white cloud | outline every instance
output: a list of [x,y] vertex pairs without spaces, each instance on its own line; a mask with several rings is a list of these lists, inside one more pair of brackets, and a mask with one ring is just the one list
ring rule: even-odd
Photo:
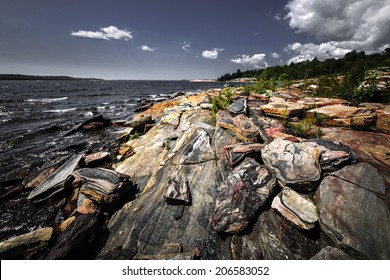
[[390,0],[324,0],[320,1],[304,0],[290,0],[286,7],[288,12],[285,18],[289,23],[290,27],[301,33],[303,32],[314,36],[323,43],[318,44],[301,44],[297,43],[288,45],[286,49],[293,52],[295,56],[291,60],[297,61],[308,57],[313,59],[315,55],[320,59],[332,57],[338,57],[343,55],[350,50],[364,51],[368,53],[379,52],[390,45]]
[[142,46],[138,48],[144,51],[153,52],[157,49],[153,48],[152,48],[146,45],[142,45]]
[[298,43],[289,44],[285,49],[286,52],[292,53],[295,56],[288,60],[288,65],[292,62],[296,63],[307,60],[311,60],[316,57],[320,60],[324,60],[330,58],[336,58],[343,57],[347,53],[353,49],[347,49],[342,47],[338,42],[331,41],[324,43],[318,44],[308,43],[304,44]]
[[280,21],[283,19],[283,18],[281,13],[277,13],[274,17],[275,20]]
[[108,26],[110,27],[101,28],[100,31],[90,31],[80,30],[76,32],[71,32],[71,35],[79,37],[96,39],[109,40],[113,39],[118,40],[123,40],[127,41],[133,38],[133,36],[131,32],[127,30],[119,29],[117,27],[113,26]]
[[265,67],[266,66],[268,65],[265,61],[266,54],[255,54],[251,56],[249,55],[241,55],[234,57],[236,58],[231,59],[231,62],[245,66],[253,66],[257,68],[260,68],[262,63]]
[[271,53],[271,56],[276,59],[278,59],[282,56],[280,55],[278,55],[280,54],[273,52],[275,53]]
[[181,44],[182,50],[190,52],[191,43],[187,41],[185,41]]
[[207,59],[217,59],[218,57],[219,52],[223,51],[225,49],[221,48],[215,48],[212,50],[206,50],[202,52],[202,56]]

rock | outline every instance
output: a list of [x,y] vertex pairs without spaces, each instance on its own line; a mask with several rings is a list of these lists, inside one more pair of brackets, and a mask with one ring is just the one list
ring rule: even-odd
[[195,256],[194,255],[192,252],[189,252],[187,253],[166,254],[148,255],[137,254],[133,259],[136,260],[172,260],[170,261],[177,260],[181,260],[185,261],[193,260]]
[[238,99],[229,105],[227,109],[228,109],[228,111],[234,115],[244,114],[244,116],[247,112],[247,103],[246,99]]
[[223,158],[229,166],[230,168],[234,168],[235,167],[243,161],[246,157],[250,157],[253,158],[258,161],[261,161],[261,151],[264,147],[265,145],[264,144],[254,143],[240,143],[238,144],[223,146],[222,151]]
[[106,118],[101,115],[97,115],[99,116],[92,117],[92,118],[85,121],[80,124],[77,125],[72,129],[64,134],[64,136],[68,136],[76,132],[86,130],[92,130],[102,128],[107,126],[110,125],[111,121],[111,120]]
[[284,127],[278,120],[267,117],[257,114],[251,114],[251,119],[252,121],[258,128],[259,133],[261,138],[264,143],[271,143],[276,137],[277,133],[282,133],[285,131]]
[[218,232],[224,231],[225,232],[236,233],[242,231],[249,223],[253,218],[256,212],[267,200],[276,184],[276,180],[272,174],[253,159],[247,158],[237,167],[229,175],[224,183],[220,186],[218,195],[216,199],[214,211],[211,220],[211,227]]
[[368,127],[375,126],[377,118],[377,114],[370,109],[353,107],[342,105],[331,105],[307,111],[306,116],[308,119],[312,119],[316,122],[320,121],[321,125],[327,126],[348,127]]
[[149,124],[153,124],[155,122],[152,120],[152,116],[149,114],[137,114],[139,115],[134,115],[133,118],[128,124],[130,127],[133,127],[134,131],[141,133],[144,133],[145,127],[145,126]]
[[[138,152],[119,167],[127,173],[139,185],[142,192],[136,200],[130,202],[112,216],[108,225],[109,235],[106,243],[99,254],[99,258],[108,259],[133,259],[136,255],[153,256],[158,255],[164,244],[175,243],[182,244],[183,252],[190,252],[194,247],[199,247],[204,259],[223,259],[228,258],[221,249],[217,233],[210,229],[209,218],[211,217],[218,184],[222,183],[214,150],[210,143],[214,128],[209,131],[207,124],[211,124],[212,116],[210,111],[192,109],[182,114],[179,127],[175,129],[171,126],[158,124],[141,139],[137,139],[134,143],[134,149]],[[191,206],[175,205],[168,205],[162,198],[166,193],[169,179],[172,179],[172,174],[186,180],[191,192]],[[173,137],[173,135],[180,135],[172,148],[168,151],[163,145],[164,140]],[[179,207],[184,207],[180,219],[174,219]],[[203,126],[195,126],[199,121],[204,122]],[[150,155],[155,155],[154,160],[150,162]],[[182,134],[186,131],[187,135]]]
[[[342,130],[333,130],[324,133],[323,137],[332,141],[339,142],[350,147],[353,151],[357,153],[359,161],[364,161],[369,163],[376,167],[387,183],[387,186],[390,186],[390,158],[389,154],[390,140],[390,136],[386,134],[376,133],[364,131]],[[388,204],[390,208],[390,187],[388,193]]]
[[304,105],[291,102],[279,101],[274,101],[276,102],[271,102],[265,105],[263,105],[259,108],[264,112],[265,115],[276,117],[284,117],[288,118],[289,117],[302,116],[304,113],[304,111],[307,107]]
[[165,202],[166,200],[168,204],[178,205],[176,204],[189,204],[191,200],[189,187],[185,178],[176,176],[175,178],[171,179],[168,181],[168,185],[166,193],[164,196]]
[[62,232],[77,218],[74,216],[73,216],[71,217],[57,225],[56,230],[61,233]]
[[250,119],[243,115],[239,115],[233,118],[231,116],[228,112],[220,110],[217,114],[217,125],[226,129],[228,129],[234,133],[239,139],[245,142],[256,142],[258,139],[258,129],[253,123]]
[[353,260],[353,258],[340,249],[334,247],[328,246],[324,248],[314,256],[310,259],[313,260]]
[[281,139],[277,139],[266,146],[262,151],[262,158],[267,168],[274,173],[279,183],[283,187],[289,187],[299,192],[307,192],[314,189],[321,178],[321,169],[319,165],[319,157],[320,153],[319,149],[311,147],[311,146],[305,143],[295,143]]
[[304,197],[293,190],[286,187],[281,191],[277,197],[275,197],[272,203],[272,208],[282,215],[285,218],[294,224],[299,228],[308,230],[314,228],[315,224],[318,220],[318,216],[316,212],[316,207],[312,201]]
[[340,170],[335,172],[324,178],[316,193],[317,206],[320,219],[320,225],[323,231],[337,246],[342,248],[353,257],[367,259],[390,259],[390,216],[389,211],[383,198],[385,194],[385,187],[382,179],[375,168],[365,162],[347,166]]
[[30,251],[36,251],[45,248],[48,244],[52,236],[53,229],[49,227],[41,228],[31,232],[18,236],[9,239],[5,241],[0,243],[0,257],[2,260],[9,259],[20,259],[24,258],[26,254]]
[[208,110],[212,110],[212,104],[208,103],[201,103],[200,106],[202,109]]
[[48,255],[46,259],[53,260],[69,259],[78,260],[84,259],[87,257],[96,249],[96,245],[99,237],[99,223],[97,217],[91,214],[86,215],[82,215],[76,218],[59,236],[57,242],[52,249]]
[[180,122],[180,118],[182,113],[180,112],[174,112],[161,119],[161,124],[165,124],[172,125],[175,129],[179,126]]
[[80,193],[78,197],[77,206],[77,211],[82,214],[94,214],[96,211],[97,213],[98,208],[94,203],[94,202],[81,193]]
[[352,151],[349,147],[338,143],[323,139],[311,139],[309,140],[305,140],[304,142],[313,147],[319,149],[321,154],[320,161],[321,168],[323,172],[332,172],[340,169],[346,165],[357,162],[357,157],[356,153]]
[[72,173],[74,180],[74,184],[81,185],[80,192],[90,199],[94,201],[99,204],[113,204],[117,203],[126,192],[134,191],[133,185],[128,176],[119,173],[111,170],[100,168],[95,169],[87,168],[82,168]]
[[306,105],[308,109],[309,108],[313,109],[314,108],[318,108],[326,106],[341,104],[342,105],[346,105],[347,103],[347,101],[345,100],[333,98],[310,97],[305,97],[297,101],[297,105],[298,104]]
[[149,102],[144,104],[143,104],[140,106],[134,109],[134,112],[137,113],[143,112],[149,109],[154,106],[154,103],[153,102]]
[[185,92],[174,92],[170,95],[170,99],[175,99],[177,97],[185,95]]
[[33,188],[42,183],[42,181],[46,179],[49,175],[56,171],[68,158],[68,157],[64,156],[66,157],[59,157],[53,160],[47,162],[38,170],[26,176],[23,181],[23,185],[27,188]]
[[29,194],[28,199],[32,200],[32,202],[37,203],[44,201],[65,190],[66,186],[65,182],[69,175],[74,171],[80,160],[83,156],[83,154],[74,155],[69,157],[65,163],[61,165],[58,169],[41,182],[38,186],[33,189],[33,191]]
[[85,165],[91,167],[91,166],[95,166],[100,164],[103,163],[109,159],[110,155],[110,153],[106,152],[100,152],[96,153],[84,156],[84,161]]
[[283,260],[310,259],[324,247],[328,245],[325,240],[317,230],[303,231],[298,229],[285,219],[277,214],[271,209],[260,214],[260,216],[250,232],[245,235],[237,235],[232,238],[231,247],[232,258],[242,260]]
[[182,245],[179,243],[173,243],[171,244],[164,244],[162,248],[160,249],[159,253],[160,255],[173,254],[177,254],[182,253]]

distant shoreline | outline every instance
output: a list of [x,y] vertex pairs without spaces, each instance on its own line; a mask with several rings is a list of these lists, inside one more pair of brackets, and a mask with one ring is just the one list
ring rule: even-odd
[[0,74],[0,80],[51,80],[55,81],[55,80],[59,81],[68,80],[101,80],[103,79],[93,78],[78,78],[66,76],[42,76],[32,75],[12,74]]

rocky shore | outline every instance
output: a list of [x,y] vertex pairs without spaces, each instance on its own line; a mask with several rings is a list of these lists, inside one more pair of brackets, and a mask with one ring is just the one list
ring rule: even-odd
[[47,221],[37,225],[38,229],[9,239],[0,243],[0,259],[7,259],[243,259],[390,259],[390,105],[369,103],[354,107],[339,99],[308,97],[303,91],[288,89],[266,94],[258,94],[235,89],[233,103],[226,109],[213,114],[211,100],[222,92],[220,88],[198,93],[176,93],[168,100],[146,107],[129,121],[119,121],[112,124],[102,118],[83,123],[74,129],[103,130],[108,124],[123,128],[123,133],[110,147],[88,152],[81,150],[77,153],[47,163],[38,171],[25,177],[22,188],[28,191],[28,201],[38,212],[45,205]]

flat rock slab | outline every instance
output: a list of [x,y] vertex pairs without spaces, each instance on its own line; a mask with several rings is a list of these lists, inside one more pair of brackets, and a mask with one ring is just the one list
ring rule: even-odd
[[312,119],[318,122],[320,119],[321,125],[327,126],[348,127],[368,127],[375,126],[377,118],[377,114],[371,109],[361,107],[361,108],[354,107],[342,105],[331,105],[307,111],[306,115],[308,119]]
[[292,102],[288,102],[274,101],[276,102],[271,102],[265,105],[263,105],[259,108],[264,112],[265,115],[277,117],[290,117],[301,116],[304,114],[304,110],[307,108],[305,105]]
[[298,104],[306,105],[308,109],[309,108],[318,108],[326,106],[335,105],[339,104],[343,105],[347,104],[347,101],[345,100],[333,98],[329,98],[311,97],[305,97],[297,101],[297,105]]
[[106,152],[100,152],[96,153],[87,155],[84,156],[84,162],[86,166],[91,167],[89,166],[94,166],[102,163],[108,160],[110,156],[110,153]]
[[211,228],[218,232],[224,232],[237,233],[243,230],[249,223],[254,216],[256,212],[266,201],[272,192],[276,184],[276,181],[272,173],[258,163],[254,159],[248,158],[230,173],[224,183],[220,186],[219,193],[216,199],[214,211],[211,220]]
[[60,192],[65,189],[65,182],[69,175],[71,175],[77,166],[79,162],[83,156],[83,154],[80,154],[72,156],[53,173],[51,174],[44,180],[29,194],[28,199],[35,203],[38,203],[46,200]]
[[316,193],[317,207],[320,219],[320,225],[324,233],[339,247],[344,248],[352,257],[367,259],[390,259],[390,214],[385,202],[381,195],[385,189],[383,181],[377,170],[367,163],[360,163],[345,167],[324,178]]
[[89,198],[98,203],[113,203],[118,201],[124,193],[131,190],[133,186],[128,176],[119,173],[111,170],[100,168],[92,169],[94,168],[82,168],[72,173],[74,180],[73,184],[81,186],[80,192],[87,196]]
[[5,241],[0,243],[0,259],[19,259],[23,258],[28,251],[32,251],[41,249],[45,248],[48,244],[52,236],[53,228],[48,227],[46,228],[41,228],[36,230],[29,233],[14,237]]
[[320,150],[304,143],[296,143],[284,140],[279,138],[268,145],[262,150],[262,158],[267,168],[274,173],[279,183],[283,187],[289,187],[299,192],[307,192],[313,190],[317,185],[321,177],[321,169],[319,163]]
[[238,144],[223,146],[222,151],[223,158],[229,166],[229,167],[233,168],[235,167],[243,161],[246,157],[250,157],[255,159],[257,160],[261,160],[261,151],[265,146],[265,144],[255,143],[240,143]]
[[304,197],[290,188],[284,188],[279,194],[273,201],[271,207],[279,213],[288,220],[298,227],[306,230],[314,228],[315,224],[318,220],[318,216],[316,212],[316,207],[314,203],[309,199]]

